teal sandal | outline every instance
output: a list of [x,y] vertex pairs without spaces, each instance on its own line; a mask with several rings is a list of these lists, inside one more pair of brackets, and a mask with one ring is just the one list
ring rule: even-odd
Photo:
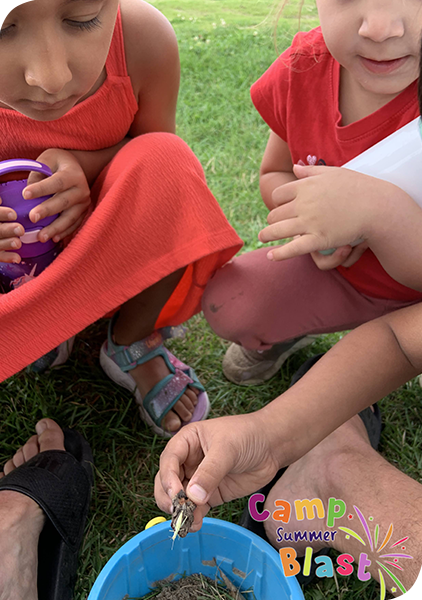
[[[199,381],[193,369],[175,357],[168,349],[163,346],[163,340],[175,337],[180,337],[181,327],[167,327],[156,331],[146,338],[127,346],[121,346],[114,343],[112,337],[112,332],[117,314],[110,322],[107,341],[103,344],[100,354],[100,364],[107,375],[116,383],[133,393],[139,408],[142,419],[149,425],[155,434],[165,438],[171,437],[174,433],[165,430],[161,425],[165,417],[189,387],[199,390],[198,400],[190,423],[206,419],[210,409],[210,402],[204,388]],[[135,381],[129,372],[137,366],[145,363],[158,356],[162,357],[171,373],[159,382],[142,398]],[[182,426],[188,424],[182,421]]]

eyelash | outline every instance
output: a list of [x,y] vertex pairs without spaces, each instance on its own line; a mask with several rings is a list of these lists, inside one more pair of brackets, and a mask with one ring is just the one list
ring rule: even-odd
[[[96,17],[88,21],[78,21],[66,20],[66,22],[70,27],[81,30],[86,31],[91,31],[97,27],[101,27],[100,18]],[[7,35],[12,32],[13,25],[0,31],[0,40]]]
[[67,22],[71,27],[76,28],[81,30],[90,31],[96,28],[101,26],[100,18],[96,17],[88,21],[77,21],[67,20]]

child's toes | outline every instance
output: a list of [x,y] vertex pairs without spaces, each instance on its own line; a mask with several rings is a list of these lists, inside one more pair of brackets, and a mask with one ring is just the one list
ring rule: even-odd
[[162,427],[166,430],[170,432],[175,432],[179,430],[181,426],[181,421],[177,414],[172,410],[171,410],[166,415],[162,424]]
[[188,387],[185,393],[185,397],[186,395],[190,400],[193,406],[194,407],[195,407],[198,401],[199,390],[196,388],[192,388]]
[[194,413],[196,404],[197,404],[197,399],[196,394],[193,399],[189,393],[185,393],[180,399],[174,408],[175,412],[177,413],[181,420],[186,422],[190,421]]

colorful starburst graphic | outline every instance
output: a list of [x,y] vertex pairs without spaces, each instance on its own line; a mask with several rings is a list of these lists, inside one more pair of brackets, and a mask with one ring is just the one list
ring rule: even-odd
[[[393,593],[400,589],[404,595],[407,591],[402,583],[394,573],[391,568],[392,567],[400,571],[404,570],[403,566],[399,564],[401,559],[414,559],[410,555],[399,552],[390,552],[386,554],[379,554],[385,549],[392,539],[394,528],[391,523],[382,543],[379,544],[380,538],[380,528],[377,523],[372,536],[370,528],[367,521],[361,511],[354,505],[354,510],[362,525],[370,548],[372,552],[376,552],[379,556],[379,560],[376,561],[378,567],[378,573],[381,587],[380,600],[385,600],[387,589],[384,573],[388,575],[397,587],[391,587]],[[342,527],[338,528],[346,534],[346,539],[354,538],[366,548],[367,544],[361,536],[350,528]],[[405,537],[390,545],[387,551],[396,548],[407,541],[410,537]],[[404,551],[407,547],[401,546],[400,550]],[[371,523],[374,517],[368,519]]]

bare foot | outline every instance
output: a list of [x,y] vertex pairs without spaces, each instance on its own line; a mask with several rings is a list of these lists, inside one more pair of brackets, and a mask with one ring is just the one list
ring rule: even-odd
[[[372,451],[366,429],[360,417],[356,416],[336,430],[306,455],[291,465],[271,490],[266,499],[265,507],[272,514],[275,509],[275,499],[287,500],[293,508],[295,500],[313,499],[318,498],[323,501],[325,515],[328,507],[328,490],[332,489],[331,482],[332,462],[341,452]],[[328,544],[319,541],[277,542],[279,536],[277,531],[281,526],[283,535],[300,530],[306,529],[303,521],[298,521],[294,508],[288,523],[276,521],[271,518],[264,522],[267,537],[275,548],[279,549],[284,546],[294,547],[297,552],[298,556],[303,556],[307,547],[311,547],[317,552]],[[317,515],[311,529],[319,530]]]
[[[38,505],[30,498],[17,492],[9,491],[0,491],[0,600],[37,600],[38,539],[44,525],[45,517],[43,512]],[[32,436],[24,446],[17,451],[13,458],[6,463],[0,477],[3,477],[41,452],[48,450],[64,450],[63,432],[55,422],[49,419],[44,419],[36,425],[37,435]]]

